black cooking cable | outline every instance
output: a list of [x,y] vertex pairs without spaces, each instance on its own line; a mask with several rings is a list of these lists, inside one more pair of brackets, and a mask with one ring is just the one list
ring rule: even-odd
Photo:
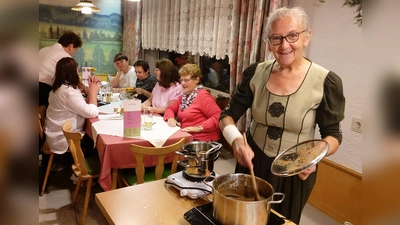
[[190,187],[182,187],[174,183],[170,182],[167,180],[165,180],[165,184],[169,184],[182,189],[191,189],[200,190],[206,192],[211,193],[213,192],[202,188]]

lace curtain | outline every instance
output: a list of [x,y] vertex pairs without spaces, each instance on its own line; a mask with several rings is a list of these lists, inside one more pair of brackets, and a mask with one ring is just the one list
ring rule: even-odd
[[159,49],[165,51],[174,51],[182,54],[186,52],[193,54],[216,56],[219,60],[229,54],[233,5],[233,0],[144,0],[142,4],[142,49]]

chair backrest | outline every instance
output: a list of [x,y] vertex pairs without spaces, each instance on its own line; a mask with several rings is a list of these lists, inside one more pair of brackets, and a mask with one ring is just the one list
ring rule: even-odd
[[87,169],[86,167],[84,155],[82,151],[80,143],[81,143],[82,135],[80,132],[73,132],[72,129],[72,124],[70,120],[68,120],[62,125],[62,130],[66,139],[67,139],[68,145],[74,160],[76,168],[79,170],[81,175],[84,176],[89,174]]
[[[157,180],[161,179],[164,171],[164,160],[166,155],[177,150],[181,150],[181,149],[185,142],[185,138],[183,138],[172,145],[160,147],[145,147],[133,144],[130,145],[130,149],[135,155],[137,164],[135,169],[137,178],[137,184],[144,183],[144,177],[145,171],[143,161],[143,155],[152,156],[157,156],[158,160],[155,171],[156,179]],[[175,173],[177,169],[177,164],[178,156],[179,155],[175,154],[172,164],[171,169],[171,174]]]

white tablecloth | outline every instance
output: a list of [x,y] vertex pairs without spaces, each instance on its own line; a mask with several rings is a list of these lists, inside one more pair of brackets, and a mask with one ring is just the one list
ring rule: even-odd
[[[147,140],[156,147],[161,147],[166,141],[170,136],[180,129],[180,127],[171,127],[165,122],[161,116],[154,116],[153,119],[154,124],[153,125],[152,130],[148,131],[143,129],[143,125],[140,133],[140,137],[135,137],[138,138]],[[99,115],[100,120],[92,124],[92,128],[93,140],[96,141],[97,139],[97,135],[100,134],[114,135],[115,136],[123,137],[123,121],[122,117],[118,114],[111,114],[107,115]],[[104,117],[108,116],[108,118],[104,118]]]

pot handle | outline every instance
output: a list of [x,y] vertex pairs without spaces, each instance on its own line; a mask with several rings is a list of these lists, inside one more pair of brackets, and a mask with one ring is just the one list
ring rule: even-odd
[[[209,186],[212,190],[211,194],[214,195],[214,192],[215,190],[213,186],[208,183],[212,182],[216,177],[214,175],[210,175],[206,177],[201,181],[206,185]],[[212,201],[214,200],[207,197],[203,197],[210,202],[214,202]],[[209,180],[211,181],[208,181]]]
[[[284,200],[285,196],[285,194],[283,193],[274,193],[271,198],[271,202],[270,200],[267,204],[267,207],[270,208],[270,204],[276,204],[280,203]],[[279,196],[280,194],[281,198],[282,199],[274,200],[274,196]]]
[[[175,154],[182,156],[187,159],[190,159],[195,160],[196,164],[197,165],[201,164],[200,163],[198,159],[196,158],[198,157],[194,157],[187,155],[186,155],[183,153],[179,151],[175,151]],[[184,166],[183,164],[182,166]],[[179,161],[178,162],[179,164]]]
[[219,150],[222,146],[222,144],[217,142],[209,142],[209,145],[210,143],[213,147],[206,152],[209,153],[215,150]]
[[182,161],[177,161],[177,163],[181,166],[185,168],[197,168],[200,166],[192,166],[187,164],[186,161],[186,160]]

